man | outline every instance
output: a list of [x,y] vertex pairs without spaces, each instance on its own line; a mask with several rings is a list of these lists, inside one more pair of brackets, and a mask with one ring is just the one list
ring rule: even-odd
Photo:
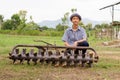
[[[79,25],[79,24],[81,20],[81,16],[79,14],[75,13],[71,15],[70,18],[71,22],[73,23],[71,28],[66,29],[66,30],[62,38],[62,39],[64,42],[65,46],[71,47],[69,46],[73,47],[80,46],[85,46],[85,47],[89,46],[88,42],[87,41],[87,37],[85,29],[80,26]],[[85,55],[86,49],[84,49],[82,51],[83,57],[84,59]],[[78,50],[77,51],[76,49],[75,54],[78,54]]]

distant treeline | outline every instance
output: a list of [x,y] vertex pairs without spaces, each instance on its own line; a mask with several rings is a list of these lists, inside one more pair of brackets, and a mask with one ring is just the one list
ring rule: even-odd
[[[21,10],[17,13],[12,15],[10,19],[4,20],[4,16],[2,15],[0,15],[0,33],[4,34],[8,34],[23,35],[34,35],[49,36],[59,36],[63,35],[65,29],[69,27],[68,25],[69,21],[68,18],[69,20],[69,12],[66,12],[62,18],[61,19],[62,23],[60,23],[56,26],[54,27],[56,28],[49,28],[49,26],[41,26],[34,22],[32,16],[29,17],[30,21],[29,19],[29,23],[27,19],[26,20],[27,11],[23,10]],[[81,21],[79,25],[85,28],[87,32],[88,33],[93,30],[98,30],[104,28],[110,28],[111,26],[111,24],[104,23],[102,24],[98,24],[94,26],[92,26],[92,23],[89,23],[86,25],[83,23]],[[71,9],[72,14],[73,13],[77,11],[77,9]],[[118,21],[114,21],[114,23],[120,24],[120,22]]]

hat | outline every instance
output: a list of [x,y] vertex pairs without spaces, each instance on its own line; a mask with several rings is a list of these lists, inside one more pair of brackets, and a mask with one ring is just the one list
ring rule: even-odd
[[75,14],[72,14],[70,17],[71,22],[73,17],[78,17],[79,19],[80,20],[81,20],[81,16],[77,13],[73,13]]

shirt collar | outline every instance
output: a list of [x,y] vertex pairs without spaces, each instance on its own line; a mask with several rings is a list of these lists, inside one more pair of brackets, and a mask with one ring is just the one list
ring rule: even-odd
[[[77,30],[79,30],[80,32],[81,28],[79,25]],[[73,31],[71,26],[70,29],[72,31]]]

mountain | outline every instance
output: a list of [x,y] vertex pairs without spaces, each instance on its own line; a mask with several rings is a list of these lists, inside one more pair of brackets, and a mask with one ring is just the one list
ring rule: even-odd
[[[52,20],[54,21],[49,20],[45,20],[39,23],[38,24],[38,25],[43,26],[47,26],[51,28],[55,28],[57,24],[58,25],[60,23],[62,23],[61,19],[57,19],[59,20]],[[105,23],[109,23],[109,21],[98,21],[92,20],[85,18],[81,20],[83,21],[82,22],[85,24],[92,23],[93,27],[94,26],[97,24]],[[72,23],[69,21],[69,25],[70,27]]]
[[39,23],[38,24],[38,25],[43,26],[47,26],[53,28],[55,28],[57,24],[58,26],[59,23],[63,23],[62,22],[59,18],[58,20],[50,21],[52,20],[46,20]]

